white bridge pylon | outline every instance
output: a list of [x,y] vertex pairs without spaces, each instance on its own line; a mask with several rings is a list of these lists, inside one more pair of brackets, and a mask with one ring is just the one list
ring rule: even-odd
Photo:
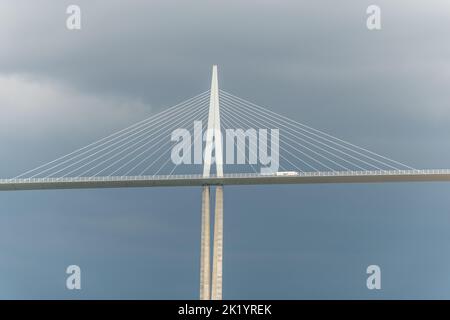
[[[222,270],[223,262],[223,185],[216,186],[215,205],[213,252],[213,260],[212,277],[210,271],[211,267],[210,256],[210,232],[211,228],[210,209],[210,185],[204,185],[202,190],[201,245],[200,284],[200,300],[222,300],[222,282],[223,274]],[[222,142],[220,120],[219,95],[217,66],[213,65],[212,74],[208,120],[206,138],[203,173],[203,178],[209,178],[213,161],[212,152],[214,149],[214,159],[217,177],[223,178],[223,163]]]
[[213,65],[212,74],[208,120],[206,136],[206,141],[204,161],[203,174],[204,177],[209,177],[212,163],[212,150],[215,154],[214,158],[216,167],[216,173],[218,177],[223,177],[223,159],[222,146],[221,129],[220,120],[219,97],[217,66]]

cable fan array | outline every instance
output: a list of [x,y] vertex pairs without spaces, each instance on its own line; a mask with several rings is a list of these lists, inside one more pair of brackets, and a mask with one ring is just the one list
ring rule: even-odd
[[[171,160],[171,151],[174,143],[171,139],[172,132],[179,128],[191,128],[194,121],[202,121],[203,129],[206,129],[209,104],[209,90],[194,97],[184,101],[157,114],[68,154],[38,167],[23,173],[14,178],[47,178],[117,176],[166,175],[175,174],[181,165],[175,165]],[[196,169],[189,165],[190,170],[201,171],[198,165]]]
[[[261,164],[261,148],[265,148],[265,153],[278,162],[277,171],[313,172],[405,170],[414,169],[409,166],[350,143],[319,130],[315,129],[222,90],[219,91],[221,129],[223,131],[224,173],[260,173],[263,167],[267,167],[267,163]],[[202,174],[202,163],[175,164],[171,156],[172,150],[177,141],[172,141],[171,136],[174,130],[181,128],[189,131],[189,156],[193,159],[192,150],[199,147],[194,145],[200,142],[200,149],[204,150],[204,138],[208,120],[210,91],[208,90],[146,119],[70,153],[19,175],[14,178],[42,178],[136,176],[188,174]],[[244,133],[244,143],[239,143],[234,140],[229,143],[226,131],[239,129]],[[267,129],[268,138],[252,142],[247,133],[251,130],[258,132],[262,129]],[[279,147],[274,149],[270,139],[272,129],[279,129]],[[233,162],[226,161],[230,145],[233,150]],[[201,128],[200,132],[194,130],[194,121],[201,121]],[[239,153],[244,156],[244,163],[237,164],[236,158]]]
[[[284,171],[313,172],[334,171],[362,171],[385,170],[408,170],[413,168],[407,165],[378,154],[298,122],[222,90],[220,90],[220,100],[221,120],[224,126],[230,128],[242,128],[246,129],[253,128],[279,129],[279,150],[272,150],[279,158],[279,170]],[[261,172],[259,166],[250,166],[255,173]],[[253,151],[246,144],[246,151],[249,157]],[[270,149],[269,143],[258,142],[264,144],[259,147]]]

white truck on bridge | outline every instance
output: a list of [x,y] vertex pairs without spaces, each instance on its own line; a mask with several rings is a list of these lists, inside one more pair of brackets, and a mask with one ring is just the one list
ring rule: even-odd
[[299,174],[298,172],[294,171],[280,171],[275,173],[276,176],[298,176]]

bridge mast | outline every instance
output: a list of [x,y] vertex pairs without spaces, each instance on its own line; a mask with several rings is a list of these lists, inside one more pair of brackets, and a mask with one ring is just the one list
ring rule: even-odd
[[[213,260],[212,291],[210,287],[210,222],[210,186],[204,184],[202,194],[202,218],[200,284],[200,300],[207,300],[211,299],[216,300],[222,299],[222,274],[223,252],[223,186],[216,186],[214,229]],[[219,92],[218,87],[217,66],[214,64],[212,72],[210,99],[205,151],[203,177],[210,177],[211,166],[212,162],[212,150],[214,150],[214,157],[217,177],[223,177],[223,165],[222,138],[220,128]]]

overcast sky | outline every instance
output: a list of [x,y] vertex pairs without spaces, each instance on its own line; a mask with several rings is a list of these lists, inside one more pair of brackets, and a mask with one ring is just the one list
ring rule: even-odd
[[[141,1],[96,0],[84,1],[42,1],[4,0],[0,4],[0,177],[11,177],[89,143],[208,89],[212,64],[218,64],[221,89],[268,107],[272,110],[417,168],[450,168],[450,4],[447,0],[345,1],[205,1],[201,0]],[[224,298],[450,298],[450,185],[442,183],[402,184],[393,185],[287,186],[225,187]],[[0,194],[0,298],[198,298],[201,189],[191,188],[151,189],[9,192]],[[74,292],[65,289],[65,267],[76,263],[82,268],[82,291]],[[368,291],[365,285],[367,265],[378,264],[382,270],[382,291]],[[366,27],[366,9],[371,3],[381,6],[382,30],[369,32]],[[68,4],[79,4],[82,14],[82,30],[69,31],[66,26]]]

